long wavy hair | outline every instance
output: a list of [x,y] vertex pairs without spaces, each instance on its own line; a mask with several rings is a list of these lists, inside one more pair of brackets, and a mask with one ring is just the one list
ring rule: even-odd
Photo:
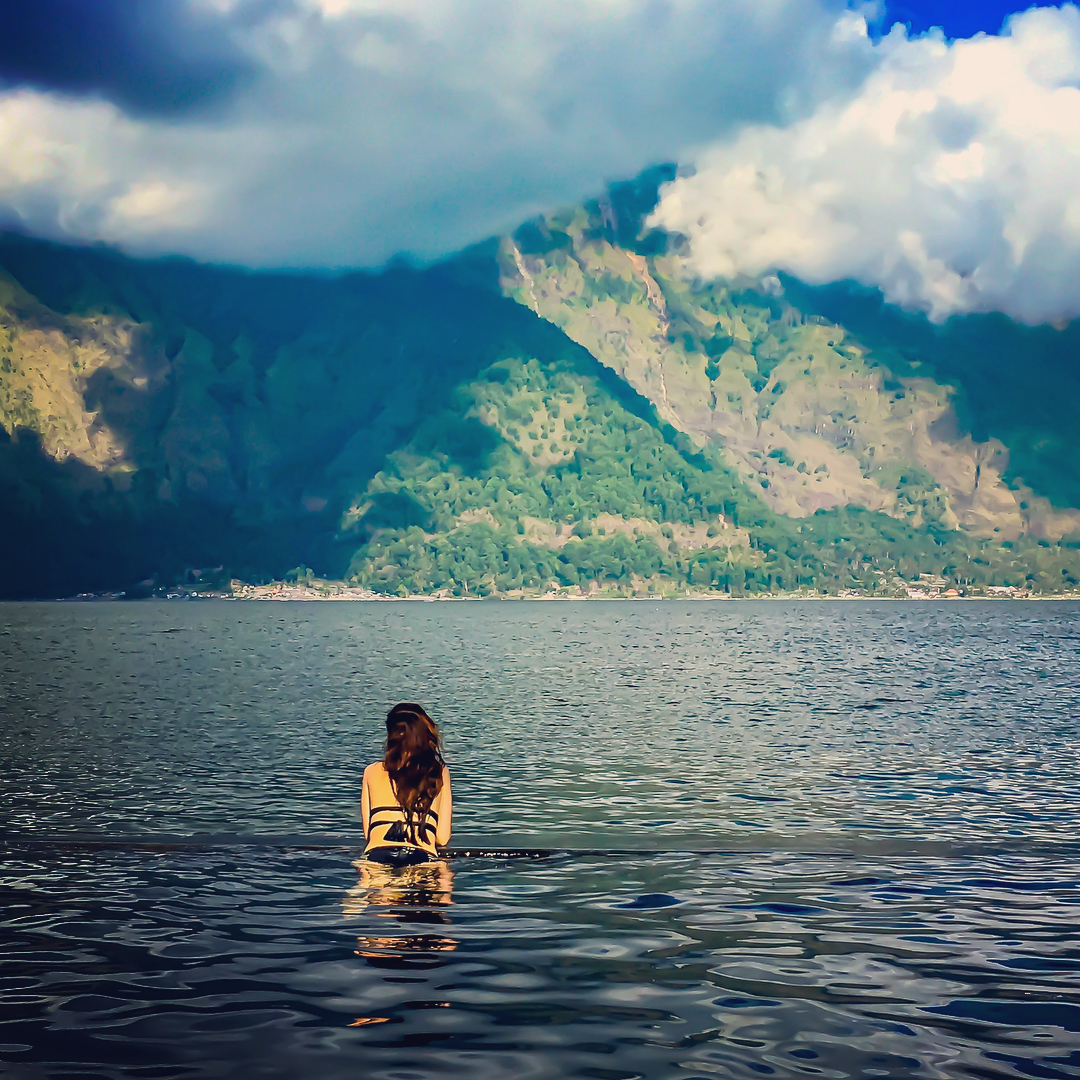
[[405,812],[407,832],[412,843],[417,843],[420,829],[434,800],[441,790],[445,764],[441,751],[441,738],[437,726],[420,705],[406,702],[395,705],[386,716],[387,733],[384,762],[395,796]]

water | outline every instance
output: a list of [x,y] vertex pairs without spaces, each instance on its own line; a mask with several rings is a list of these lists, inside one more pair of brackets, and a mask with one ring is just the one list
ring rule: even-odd
[[[0,936],[0,1074],[37,1077],[582,1077],[1080,1077],[1079,605],[1071,604],[698,603],[242,604],[2,605],[0,609],[4,924]],[[382,714],[397,699],[422,701],[443,726],[454,781],[456,850],[544,849],[545,858],[459,856],[400,874],[356,868],[360,771],[378,754]]]

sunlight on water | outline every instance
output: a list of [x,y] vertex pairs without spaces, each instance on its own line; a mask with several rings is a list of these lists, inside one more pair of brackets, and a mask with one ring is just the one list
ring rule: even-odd
[[[1080,606],[1063,604],[794,604],[768,603],[4,605],[0,644],[4,720],[0,793],[5,835],[0,1067],[19,1077],[650,1077],[779,1076],[1074,1077],[1080,1075],[1080,844],[1077,839]],[[444,727],[455,789],[455,848],[551,848],[548,858],[461,857],[403,872],[357,866],[359,773],[378,752],[382,713],[399,698],[421,700]]]

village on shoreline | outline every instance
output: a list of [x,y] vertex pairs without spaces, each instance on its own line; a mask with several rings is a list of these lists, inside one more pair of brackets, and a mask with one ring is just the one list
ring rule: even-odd
[[762,600],[789,601],[873,600],[892,601],[1017,600],[1080,600],[1080,589],[1053,593],[1039,592],[1013,586],[987,586],[959,587],[941,578],[923,574],[918,581],[898,583],[876,590],[846,588],[831,592],[809,590],[746,593],[739,595],[717,590],[653,587],[631,591],[624,588],[603,588],[596,584],[589,591],[577,586],[552,587],[545,592],[518,590],[506,593],[454,595],[448,589],[432,594],[386,594],[339,581],[315,579],[304,582],[275,581],[261,585],[235,580],[226,588],[199,588],[198,583],[163,588],[85,593],[63,598],[72,602],[134,600],[139,599],[322,602],[421,602],[494,600],[563,601],[614,600],[643,601],[683,600],[716,601]]
[[677,599],[722,601],[739,600],[841,600],[876,599],[880,600],[1037,599],[1080,599],[1080,590],[1051,594],[1036,593],[1012,586],[991,586],[961,590],[944,583],[907,584],[903,590],[879,591],[844,589],[831,593],[809,590],[786,592],[766,592],[738,595],[716,590],[673,589],[630,593],[626,590],[597,588],[587,591],[578,586],[561,587],[543,592],[527,592],[519,590],[504,594],[493,593],[485,596],[454,596],[448,591],[427,595],[387,595],[339,582],[321,582],[308,585],[279,582],[262,585],[253,585],[236,582],[230,593],[220,595],[239,600],[343,601],[387,601],[534,600],[552,601],[617,600],[653,601]]

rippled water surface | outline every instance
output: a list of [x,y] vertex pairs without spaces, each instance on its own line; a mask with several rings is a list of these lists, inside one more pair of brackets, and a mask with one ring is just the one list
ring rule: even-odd
[[[21,1077],[643,1077],[787,1076],[1080,1077],[1080,723],[1080,607],[1071,604],[675,603],[250,604],[0,605],[0,819],[5,827],[0,975],[0,1073]],[[379,752],[382,714],[396,699],[420,700],[443,725],[454,784],[456,854],[441,864],[402,872],[356,867],[360,772]],[[543,857],[475,855],[521,848]]]

